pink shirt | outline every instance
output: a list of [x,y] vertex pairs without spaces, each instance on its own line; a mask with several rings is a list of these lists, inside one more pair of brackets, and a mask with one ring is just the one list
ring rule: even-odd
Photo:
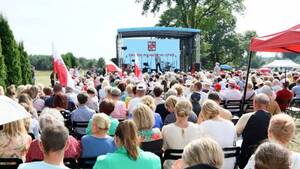
[[122,101],[117,101],[115,105],[115,106],[114,110],[111,114],[112,117],[118,119],[126,119],[127,113],[127,111],[125,103]]

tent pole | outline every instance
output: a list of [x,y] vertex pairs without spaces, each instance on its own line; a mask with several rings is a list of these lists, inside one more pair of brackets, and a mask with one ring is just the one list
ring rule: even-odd
[[254,52],[250,51],[248,62],[247,72],[246,76],[246,80],[244,88],[243,96],[242,105],[241,103],[242,107],[241,107],[242,109],[239,116],[240,116],[245,113],[244,111],[244,107],[246,99],[246,95],[247,87],[249,76],[251,66],[251,62],[253,53]]
[[286,75],[287,71],[287,68],[285,68],[285,83],[286,81],[287,73]]

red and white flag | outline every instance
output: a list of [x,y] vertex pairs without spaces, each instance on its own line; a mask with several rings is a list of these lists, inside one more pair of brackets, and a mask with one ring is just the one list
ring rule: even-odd
[[106,64],[106,72],[122,72],[122,68],[121,70],[116,64],[111,61],[108,61]]
[[58,79],[61,85],[65,87],[70,87],[74,89],[75,87],[74,81],[69,73],[67,68],[62,58],[54,49],[54,47],[52,48],[53,56],[53,69],[54,73],[56,73],[58,77]]
[[141,70],[139,66],[139,60],[137,54],[135,54],[135,58],[134,69],[135,76],[140,79],[142,78],[142,74]]

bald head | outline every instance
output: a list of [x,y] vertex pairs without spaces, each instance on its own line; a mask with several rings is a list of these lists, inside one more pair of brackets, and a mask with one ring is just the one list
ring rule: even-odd
[[257,95],[256,95],[254,99],[254,105],[257,110],[260,109],[266,109],[270,102],[270,98],[265,94],[261,93]]

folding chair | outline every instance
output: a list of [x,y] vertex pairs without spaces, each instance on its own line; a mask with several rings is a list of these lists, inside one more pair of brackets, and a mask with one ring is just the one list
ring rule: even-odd
[[76,131],[78,128],[82,128],[86,129],[88,125],[89,121],[73,121],[72,124],[72,134],[76,139],[80,140],[81,138],[84,134],[81,134]]
[[165,151],[163,157],[162,163],[164,163],[164,161],[169,160],[176,160],[181,158],[182,157],[183,149],[168,149],[166,150]]
[[19,165],[23,163],[23,161],[21,159],[17,158],[0,158],[0,168],[3,169],[1,168],[6,169],[17,169]]
[[236,161],[235,164],[234,169],[237,169],[237,163],[240,152],[240,147],[225,147],[224,149],[223,147],[224,156],[225,160],[227,158],[231,158],[235,157]]
[[300,118],[300,100],[299,98],[296,98],[292,99],[292,100],[289,107],[286,109],[287,114],[288,114],[294,118],[294,120],[296,120]]
[[78,168],[81,169],[92,169],[97,159],[97,157],[90,157],[82,158],[82,157],[78,159]]
[[141,144],[141,148],[142,150],[151,152],[155,154],[161,158],[162,160],[162,152],[163,140],[161,139],[157,140],[148,142],[142,142]]
[[241,115],[242,105],[241,107],[242,103],[241,105],[241,100],[227,100],[225,103],[224,108],[228,110],[233,114],[231,115],[235,115],[240,117]]

